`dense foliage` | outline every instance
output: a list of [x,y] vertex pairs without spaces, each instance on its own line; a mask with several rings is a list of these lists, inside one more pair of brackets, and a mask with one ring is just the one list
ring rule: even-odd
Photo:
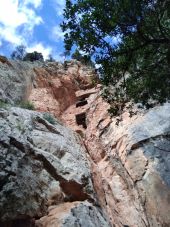
[[25,61],[32,61],[30,62],[39,61],[44,61],[44,59],[42,53],[40,53],[36,51],[35,51],[31,53],[27,53],[23,59]]
[[44,59],[42,53],[40,53],[36,51],[35,51],[31,53],[27,53],[26,51],[26,47],[24,45],[20,45],[18,46],[17,46],[13,52],[12,51],[11,58],[14,60],[18,60],[29,61],[33,62],[34,61],[44,61]]
[[[113,101],[123,100],[124,101],[133,100],[136,102],[141,102],[146,105],[152,100],[156,100],[161,103],[170,98],[170,14],[170,4],[169,0],[85,0],[75,0],[77,1],[66,0],[66,7],[64,11],[64,21],[62,27],[65,34],[65,47],[69,52],[74,44],[81,50],[87,53],[95,59],[96,63],[101,65],[100,70],[103,80],[106,85],[120,83],[114,91]],[[109,97],[107,92],[105,97]]]
[[90,55],[86,54],[82,55],[84,54],[81,54],[79,50],[77,48],[74,53],[73,53],[71,57],[73,57],[71,58],[81,62],[86,65],[89,65],[94,66],[94,65],[91,59]]

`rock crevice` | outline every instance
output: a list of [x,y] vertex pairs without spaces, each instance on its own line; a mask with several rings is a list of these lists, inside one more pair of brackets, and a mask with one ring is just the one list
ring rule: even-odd
[[[18,226],[59,227],[97,227],[110,227],[160,227],[170,226],[170,136],[170,103],[155,107],[149,111],[136,109],[136,116],[130,116],[126,111],[121,115],[122,121],[116,124],[116,118],[111,118],[107,111],[109,104],[104,102],[100,96],[101,85],[92,86],[91,79],[94,75],[94,70],[84,66],[80,63],[75,61],[67,62],[66,66],[59,63],[33,63],[11,62],[7,65],[4,59],[0,62],[0,100],[8,101],[12,104],[20,101],[29,99],[40,112],[25,110],[20,108],[10,107],[5,110],[1,107],[0,114],[0,167],[0,225],[6,227]],[[52,125],[41,112],[49,112],[56,117]],[[11,90],[7,89],[10,84]]]

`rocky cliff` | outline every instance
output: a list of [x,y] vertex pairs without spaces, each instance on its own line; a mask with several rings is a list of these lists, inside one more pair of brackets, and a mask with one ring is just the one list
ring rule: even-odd
[[[131,118],[126,110],[122,116],[122,121],[116,124],[117,120],[109,116],[107,110],[110,106],[100,98],[100,85],[93,85],[95,78],[94,70],[75,61],[68,62],[64,64],[52,62],[46,63],[34,63],[10,61],[6,60],[0,60],[0,101],[11,103],[0,109],[0,198],[0,226],[50,226],[74,226],[91,227],[95,226],[136,227],[166,227],[170,226],[170,104],[168,103],[162,106],[158,106],[148,111],[137,109]],[[39,112],[13,107],[17,103],[26,100],[30,100]],[[51,122],[49,115],[43,112],[51,112],[57,118]]]

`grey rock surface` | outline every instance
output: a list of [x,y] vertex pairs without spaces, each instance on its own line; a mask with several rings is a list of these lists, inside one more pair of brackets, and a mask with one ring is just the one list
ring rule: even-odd
[[[0,101],[1,101],[13,104],[19,103],[23,101],[27,101],[30,95],[33,88],[46,88],[48,91],[51,85],[52,92],[55,99],[56,95],[56,101],[59,101],[58,93],[55,94],[56,87],[53,88],[53,82],[55,85],[55,81],[56,77],[62,85],[61,88],[64,95],[68,93],[63,89],[71,89],[70,96],[73,97],[73,92],[81,87],[84,89],[87,86],[89,86],[89,81],[91,81],[90,77],[96,72],[91,67],[83,66],[80,62],[76,61],[68,61],[64,63],[54,62],[44,62],[36,61],[34,62],[14,60],[9,60],[3,57],[0,57]],[[63,105],[68,107],[67,100],[65,100],[66,104],[65,105],[62,101],[58,107],[58,109]],[[63,83],[62,79],[65,79],[65,76],[69,78],[67,82]],[[35,94],[33,94],[33,99],[37,98]],[[71,80],[69,88],[68,81]],[[67,99],[69,99],[69,95],[67,95]],[[41,99],[45,98],[42,95]],[[55,101],[53,99],[53,104]],[[39,84],[36,82],[39,81]],[[48,105],[48,103],[45,104]]]
[[100,212],[100,210],[90,204],[91,203],[85,202],[83,202],[71,209],[71,211],[65,219],[63,220],[62,227],[75,227],[75,226],[79,227],[83,226],[84,227],[108,227],[110,226],[106,220],[104,218]]
[[56,125],[51,125],[48,121],[43,118],[43,114],[37,112],[16,108],[12,108],[7,110],[0,109],[0,194],[0,220],[4,222],[7,221],[34,217],[35,218],[41,217],[47,213],[48,206],[58,204],[67,201],[71,202],[76,201],[83,201],[87,199],[94,200],[94,194],[89,166],[89,164],[86,157],[85,150],[78,136],[72,131],[68,129],[56,121]]
[[[130,118],[128,112],[124,112],[118,125],[116,118],[110,118],[107,111],[110,106],[100,98],[98,90],[94,87],[94,92],[90,92],[89,81],[82,78],[93,75],[93,70],[84,68],[80,63],[72,61],[65,64],[53,62],[45,63],[39,62],[33,63],[14,61],[9,61],[3,58],[0,62],[0,100],[13,104],[27,99],[34,85],[31,102],[36,100],[40,107],[40,111],[51,111],[54,105],[58,110],[65,101],[65,96],[71,98],[71,92],[79,92],[79,96],[74,96],[61,110],[66,109],[64,118],[67,125],[74,128],[75,114],[85,112],[86,116],[87,129],[82,130],[80,126],[75,125],[82,138],[72,131],[64,126],[56,120],[53,126],[43,114],[18,108],[0,109],[0,226],[7,227],[18,226],[30,227],[34,226],[43,227],[67,227],[80,226],[85,227],[104,226],[110,226],[108,220],[110,221],[112,227],[170,227],[170,221],[170,103],[155,107],[149,111],[143,110],[137,110],[137,114]],[[84,90],[88,95],[86,108],[78,107],[76,112],[76,97],[84,96]],[[52,99],[43,100],[51,91]],[[68,80],[67,95],[63,95],[63,88],[65,91]],[[47,105],[50,101],[51,109]],[[67,81],[62,82],[61,77]],[[58,106],[53,104],[58,102]],[[71,90],[72,86],[76,87]]]
[[15,103],[27,100],[28,97],[31,91],[32,86],[35,75],[33,68],[34,65],[30,63],[26,62],[16,61],[10,61],[10,64],[2,63],[0,60],[0,100],[7,102],[12,104]]
[[39,227],[90,227],[110,227],[111,225],[107,222],[99,208],[94,206],[90,203],[86,201],[81,202],[67,203],[56,206],[54,206],[49,210],[49,214],[36,222],[36,226]]

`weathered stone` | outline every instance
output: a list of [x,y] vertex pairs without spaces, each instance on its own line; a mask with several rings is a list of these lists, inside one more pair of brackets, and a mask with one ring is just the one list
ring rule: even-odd
[[12,65],[8,59],[4,56],[1,56],[0,54],[0,62],[4,64],[7,64],[8,66],[12,66]]
[[[84,77],[84,73],[82,76],[82,71],[81,69],[85,67],[79,62],[73,61],[69,61],[71,62],[66,62],[67,67],[65,68],[64,64],[59,64],[55,62],[48,63],[40,66],[41,67],[35,67],[34,70],[36,74],[36,87],[32,91],[29,100],[35,104],[37,110],[40,111],[53,113],[55,117],[60,117],[65,110],[70,106],[76,103],[77,99],[76,95],[76,91],[83,89],[89,85],[89,76]],[[86,67],[86,71],[89,73],[93,71],[91,68]]]
[[[124,112],[117,125],[117,118],[110,118],[107,111],[109,104],[105,103],[100,96],[100,86],[91,88],[90,78],[94,71],[86,68],[80,63],[73,60],[64,64],[54,62],[48,63],[36,63],[31,65],[28,63],[14,62],[10,65],[0,62],[0,99],[10,103],[26,99],[31,94],[29,99],[33,102],[38,110],[50,112],[57,116],[68,126],[78,132],[80,136],[67,129],[56,120],[56,124],[52,125],[43,118],[43,114],[20,109],[0,110],[0,213],[1,219],[0,226],[31,226],[35,225],[44,226],[109,226],[109,221],[112,227],[150,227],[166,227],[170,225],[170,103],[156,107],[148,111],[135,109],[136,114],[130,118],[128,111]],[[87,104],[76,108],[76,103],[82,99],[87,99]],[[87,126],[83,128],[82,117]],[[103,211],[98,207],[102,207]]]
[[0,100],[5,101],[11,103],[16,103],[27,100],[32,88],[32,85],[35,75],[33,68],[34,65],[26,62],[15,61],[11,61],[7,64],[5,64],[0,61]]
[[[94,178],[97,178],[100,183],[95,183],[94,185],[101,202],[112,219],[112,223],[117,223],[117,226],[122,226],[122,224],[130,226],[152,226],[156,227],[161,226],[170,226],[170,220],[169,216],[170,210],[170,144],[169,140],[170,130],[170,104],[166,104],[162,106],[156,107],[148,111],[138,111],[138,114],[130,118],[126,112],[122,115],[122,120],[117,127],[116,123],[116,119],[113,118],[107,121],[108,115],[103,102],[100,98],[94,101],[96,108],[92,109],[87,112],[87,119],[86,142],[89,153],[95,163],[94,170]],[[96,151],[93,144],[97,142],[99,147],[103,147],[105,154],[102,160],[96,158],[94,154]],[[100,190],[101,184],[104,192]],[[93,142],[90,141],[93,135]]]
[[[83,136],[85,144],[91,159],[91,169],[93,177],[93,184],[96,190],[100,202],[113,223],[117,226],[133,226],[137,227],[150,226],[169,226],[170,224],[168,212],[170,214],[169,198],[170,188],[169,184],[170,180],[170,159],[169,155],[170,147],[169,137],[170,131],[170,104],[165,104],[164,106],[156,107],[148,111],[144,111],[137,109],[138,113],[130,118],[128,112],[124,113],[118,126],[116,123],[116,119],[109,116],[107,110],[110,106],[102,100],[99,96],[91,93],[87,100],[89,105],[80,107],[76,109],[73,104],[63,115],[65,122],[77,131],[81,129],[76,129],[76,123],[72,119],[77,114],[86,113],[87,129],[83,132]],[[88,94],[88,90],[84,91],[78,91],[78,97],[82,94]]]
[[94,200],[94,194],[90,174],[89,164],[86,158],[85,150],[75,133],[56,122],[56,124],[52,125],[43,118],[43,114],[18,108],[12,108],[5,111],[7,114],[0,115],[0,148],[1,152],[0,156],[1,160],[0,181],[0,219],[2,222],[15,220],[41,217],[46,214],[49,205],[59,204],[65,201],[83,201],[87,199]]
[[36,226],[39,227],[52,227],[50,226],[57,227],[73,227],[77,226],[90,227],[108,227],[110,226],[103,216],[101,210],[93,206],[88,202],[84,202],[78,202],[61,204],[61,205],[54,207],[51,208],[48,215],[42,218],[38,221],[36,222]]

